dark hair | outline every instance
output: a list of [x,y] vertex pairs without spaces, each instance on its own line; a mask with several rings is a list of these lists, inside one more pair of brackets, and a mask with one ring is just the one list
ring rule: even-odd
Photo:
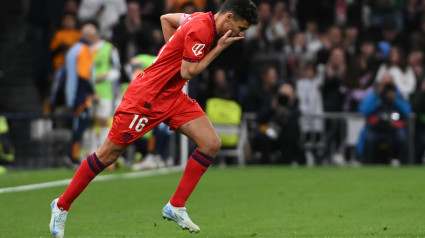
[[[404,50],[399,46],[395,45],[393,45],[391,50],[397,50],[399,55],[399,62],[396,63],[396,67],[397,66],[404,72],[406,72],[408,65],[408,64]],[[388,67],[392,65],[392,63],[390,57],[392,56],[389,56],[388,61]]]
[[258,24],[259,19],[258,18],[258,14],[256,5],[250,0],[226,0],[222,5],[219,11],[219,13],[223,13],[230,12],[234,14],[236,18],[243,19],[249,22],[250,25],[254,25]]
[[94,26],[99,33],[99,25],[97,21],[93,19],[88,19],[90,20],[87,20],[81,23],[81,27],[82,27],[87,24],[90,24]]

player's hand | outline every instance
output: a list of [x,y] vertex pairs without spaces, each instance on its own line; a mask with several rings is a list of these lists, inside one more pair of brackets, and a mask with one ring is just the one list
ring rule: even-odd
[[219,47],[219,49],[223,50],[229,46],[234,42],[238,40],[240,40],[244,38],[243,36],[231,36],[232,30],[229,30],[218,40],[216,48],[217,47]]

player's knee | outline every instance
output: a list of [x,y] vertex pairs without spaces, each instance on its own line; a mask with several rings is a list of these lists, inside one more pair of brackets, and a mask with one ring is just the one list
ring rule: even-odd
[[210,140],[209,147],[210,151],[215,154],[219,151],[222,145],[222,143],[220,137],[216,136],[218,137],[213,138],[215,139]]

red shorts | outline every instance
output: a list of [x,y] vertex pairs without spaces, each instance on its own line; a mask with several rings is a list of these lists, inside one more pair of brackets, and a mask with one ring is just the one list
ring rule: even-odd
[[204,115],[205,113],[196,101],[190,98],[185,94],[182,93],[179,97],[170,107],[166,112],[156,112],[146,108],[146,110],[141,110],[137,108],[130,102],[124,98],[114,115],[113,124],[108,136],[111,141],[120,146],[127,146],[131,144],[136,140],[151,130],[162,122],[163,122],[169,126],[171,130],[176,130],[185,123]]

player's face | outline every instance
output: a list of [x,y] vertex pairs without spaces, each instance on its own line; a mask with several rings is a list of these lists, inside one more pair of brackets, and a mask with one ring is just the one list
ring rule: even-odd
[[230,14],[226,16],[226,20],[224,26],[224,33],[228,31],[228,30],[232,30],[232,34],[231,35],[232,37],[239,36],[243,36],[245,31],[249,28],[250,25],[249,22],[244,19],[240,19],[234,18],[233,14],[229,13]]

